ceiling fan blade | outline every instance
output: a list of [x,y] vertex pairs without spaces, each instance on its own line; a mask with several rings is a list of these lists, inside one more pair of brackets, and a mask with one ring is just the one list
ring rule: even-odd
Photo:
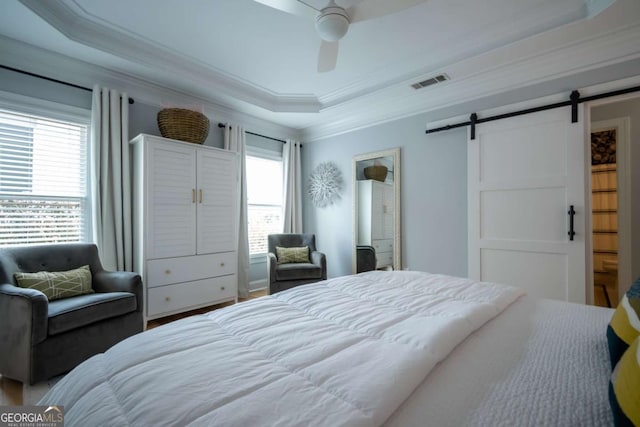
[[334,70],[336,66],[339,47],[339,42],[332,42],[322,41],[320,46],[318,60],[318,67],[317,69],[320,73]]
[[257,2],[265,5],[294,15],[306,17],[313,19],[315,19],[319,12],[319,11],[308,5],[302,2],[295,0],[253,0]]
[[365,0],[355,5],[347,10],[351,23],[372,19],[391,14],[404,10],[425,2],[426,0],[397,0],[393,1],[385,0]]

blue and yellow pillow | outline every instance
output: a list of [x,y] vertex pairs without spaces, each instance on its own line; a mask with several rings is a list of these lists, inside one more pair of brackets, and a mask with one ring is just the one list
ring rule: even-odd
[[614,419],[614,425],[620,427],[625,426],[640,426],[640,337],[635,339],[614,368],[611,379],[609,389],[609,397]]
[[624,353],[635,339],[640,335],[640,278],[632,284],[615,311],[607,329],[607,337],[612,369],[614,368]]

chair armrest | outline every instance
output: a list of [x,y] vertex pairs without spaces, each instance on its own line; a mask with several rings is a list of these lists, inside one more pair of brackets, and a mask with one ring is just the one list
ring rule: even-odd
[[0,353],[8,354],[23,346],[32,346],[45,340],[48,328],[48,300],[44,293],[34,289],[20,287],[5,283],[0,285]]
[[269,252],[267,254],[267,269],[268,267],[267,273],[269,285],[275,282],[277,262],[276,254]]
[[92,288],[97,292],[128,292],[132,293],[136,296],[137,304],[137,311],[141,312],[143,308],[143,289],[141,277],[139,274],[131,272],[121,271],[103,271],[93,274],[92,283]]
[[324,280],[328,279],[327,278],[326,257],[324,253],[317,251],[313,251],[310,253],[310,257],[311,263],[320,266],[322,270],[322,279]]

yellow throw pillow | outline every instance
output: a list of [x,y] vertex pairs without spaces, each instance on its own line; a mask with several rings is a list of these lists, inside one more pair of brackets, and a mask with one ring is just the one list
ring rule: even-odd
[[615,426],[640,426],[640,338],[636,338],[620,359],[612,373],[609,392],[609,397],[614,419]]
[[91,272],[89,266],[85,265],[76,269],[60,272],[47,272],[45,271],[33,273],[14,273],[14,277],[19,287],[36,289],[44,293],[47,297],[49,301],[91,293],[93,293]]
[[633,283],[631,287],[625,294],[614,313],[607,329],[607,336],[612,368],[614,368],[622,355],[633,341],[640,335],[640,278]]
[[276,246],[276,256],[279,264],[296,263],[309,263],[309,246],[297,247],[282,247]]

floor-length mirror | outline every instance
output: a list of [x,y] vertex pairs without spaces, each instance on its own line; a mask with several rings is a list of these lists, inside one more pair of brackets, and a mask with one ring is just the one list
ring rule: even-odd
[[352,269],[354,273],[376,269],[395,270],[401,269],[400,198],[400,147],[388,150],[363,154],[355,156],[353,160],[353,174],[352,179],[353,193],[353,248]]

